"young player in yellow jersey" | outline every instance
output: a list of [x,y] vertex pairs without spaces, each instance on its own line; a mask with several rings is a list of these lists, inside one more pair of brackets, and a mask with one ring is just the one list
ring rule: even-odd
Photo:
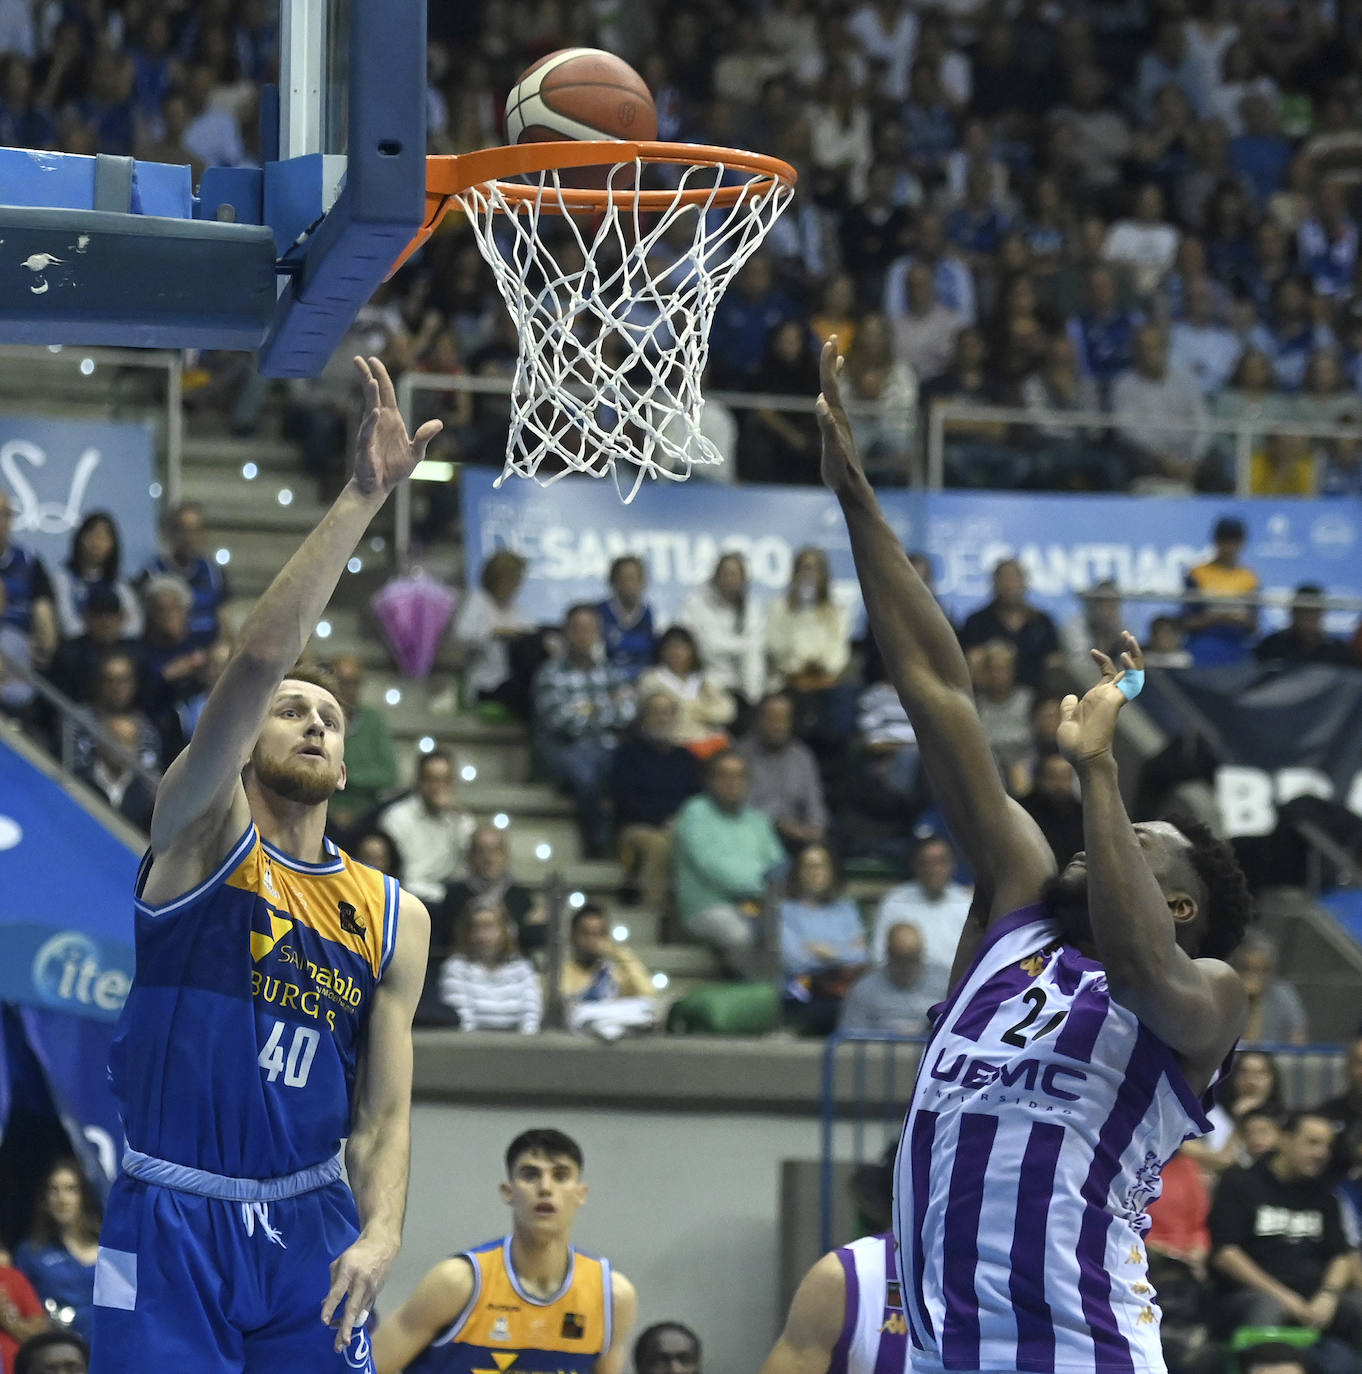
[[623,1374],[628,1340],[637,1313],[633,1285],[606,1260],[578,1252],[571,1243],[572,1224],[587,1196],[581,1148],[568,1136],[550,1128],[522,1132],[505,1153],[507,1177],[499,1191],[513,1213],[511,1234],[440,1262],[427,1274],[408,1302],[381,1323],[372,1343],[378,1374],[474,1374]]

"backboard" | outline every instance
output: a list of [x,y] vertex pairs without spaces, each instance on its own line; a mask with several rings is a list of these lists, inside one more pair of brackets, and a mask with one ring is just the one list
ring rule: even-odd
[[189,168],[106,155],[89,157],[0,148],[0,342],[258,350],[259,370],[270,376],[315,376],[422,222],[425,196],[426,0],[280,0],[280,86],[261,92],[260,166],[207,169],[196,188]]

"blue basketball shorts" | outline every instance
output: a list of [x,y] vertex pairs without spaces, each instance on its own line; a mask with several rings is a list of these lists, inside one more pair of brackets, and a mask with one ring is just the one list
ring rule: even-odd
[[341,1181],[269,1203],[224,1201],[121,1176],[113,1186],[104,1218],[96,1274],[91,1374],[141,1374],[154,1369],[181,1374],[298,1374],[374,1370],[368,1330],[357,1330],[342,1353],[334,1351],[335,1330],[321,1323],[321,1309],[330,1287],[329,1265],[359,1236],[358,1217],[349,1188]]

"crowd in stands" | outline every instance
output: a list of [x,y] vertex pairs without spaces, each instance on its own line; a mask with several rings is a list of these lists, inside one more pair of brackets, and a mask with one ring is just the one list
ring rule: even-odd
[[[920,1028],[942,991],[970,895],[918,766],[916,737],[870,641],[853,642],[850,613],[833,595],[826,554],[812,546],[796,553],[786,593],[760,605],[740,554],[728,552],[665,628],[653,611],[644,560],[624,554],[611,565],[601,601],[571,605],[559,627],[533,625],[517,607],[525,563],[511,552],[493,554],[458,610],[448,636],[470,708],[528,726],[536,774],[571,798],[586,859],[616,859],[624,866],[623,906],[643,909],[661,930],[709,945],[730,978],[753,981],[781,971],[786,1022],[799,1032]],[[124,577],[114,520],[94,511],[75,528],[68,558],[54,573],[8,532],[9,500],[0,495],[0,568],[7,644],[88,714],[68,729],[20,674],[7,675],[23,698],[9,710],[69,757],[73,772],[138,829],[148,828],[156,775],[186,742],[232,647],[218,620],[226,585],[203,551],[203,512],[189,504],[167,513],[162,552],[134,577]],[[655,1026],[660,1010],[633,954],[596,938],[592,920],[612,921],[597,904],[576,910],[559,988],[543,989],[550,919],[540,896],[514,880],[505,830],[478,824],[460,801],[457,759],[433,742],[418,755],[406,790],[386,714],[365,701],[363,664],[340,654],[329,665],[347,718],[347,784],[330,809],[332,833],[422,898],[434,914],[430,971],[421,1017],[435,1023],[534,1032],[544,1022],[546,997],[561,1000],[561,1022],[609,1032]],[[1038,824],[1061,866],[1083,843],[1076,774],[1056,750],[1060,691],[1089,646],[1112,648],[1126,619],[1118,586],[1101,583],[1063,627],[1029,600],[1023,568],[1010,558],[993,569],[993,596],[958,625],[982,722],[1006,786]],[[1358,664],[1362,624],[1350,642],[1325,634],[1322,588],[1298,588],[1286,627],[1259,637],[1258,579],[1247,563],[1244,525],[1225,516],[1211,530],[1212,557],[1188,571],[1181,609],[1154,617],[1148,661],[1152,668],[1246,662]],[[886,875],[912,869],[914,882],[887,895],[876,916],[847,899],[841,875],[846,864]],[[1287,1026],[1276,1001],[1259,1032],[1264,1038],[1303,1039],[1303,1013]],[[609,1014],[583,1003],[647,1001]],[[930,584],[931,560],[910,556]]]
[[[961,485],[1170,492],[1231,488],[1241,424],[1355,424],[1362,416],[1362,299],[1357,298],[1362,21],[1354,4],[1179,0],[910,4],[902,0],[779,0],[744,8],[707,0],[601,7],[547,1],[531,5],[472,4],[431,12],[428,105],[429,150],[454,153],[504,142],[503,96],[530,62],[556,48],[588,43],[617,51],[641,70],[656,98],[661,139],[750,147],[788,159],[800,173],[800,196],[720,305],[711,340],[712,388],[810,395],[819,341],[838,334],[867,461],[886,480],[907,475],[925,411],[938,402],[1005,404],[1027,412],[1025,420],[963,419],[947,427],[947,480]],[[186,6],[179,0],[84,0],[80,5],[8,0],[0,10],[0,144],[208,165],[257,161],[259,85],[277,77],[278,17],[268,0]],[[360,316],[367,351],[382,351],[396,368],[504,376],[516,344],[472,240],[452,224]],[[816,481],[817,435],[810,417],[759,407],[736,417],[715,403],[708,424],[731,460],[718,475],[749,480]],[[1362,494],[1362,449],[1353,438],[1254,435],[1248,441],[1252,490],[1264,494]],[[449,401],[445,451],[470,462],[498,461],[506,424],[494,405],[462,395]],[[346,420],[324,384],[290,404],[290,430],[322,477]],[[244,432],[258,419],[261,383],[252,378],[232,415]],[[1141,421],[1189,422],[1192,431],[1142,429]]]
[[[812,396],[819,343],[838,336],[860,445],[876,480],[903,481],[917,460],[933,405],[1007,404],[1026,419],[971,418],[947,425],[946,480],[957,486],[1170,493],[1231,490],[1244,425],[1254,494],[1362,497],[1362,447],[1354,438],[1268,434],[1255,426],[1362,423],[1362,295],[1358,295],[1362,114],[1362,8],[1348,0],[777,1],[587,4],[433,6],[428,101],[431,152],[460,152],[503,141],[502,98],[524,66],[555,47],[596,43],[632,59],[655,91],[662,138],[752,147],[787,158],[800,172],[801,195],[721,303],[711,338],[712,389]],[[857,644],[820,549],[799,551],[786,594],[759,603],[740,554],[726,553],[669,626],[653,616],[642,559],[618,558],[598,599],[566,608],[560,627],[537,626],[517,606],[526,563],[509,550],[487,560],[450,631],[466,704],[528,725],[538,773],[572,798],[586,856],[620,858],[629,877],[623,896],[674,931],[708,943],[737,980],[780,969],[785,1022],[798,1032],[920,1033],[944,989],[971,893],[921,779],[914,734],[872,646]],[[1168,1168],[1148,1241],[1172,1367],[1200,1372],[1215,1342],[1247,1324],[1319,1333],[1307,1357],[1279,1348],[1265,1365],[1357,1374],[1362,1315],[1355,1279],[1362,1208],[1362,1040],[1349,1051],[1347,1091],[1307,1112],[1286,1113],[1270,1056],[1241,1053],[1205,1141],[1188,1145]],[[433,911],[423,1023],[533,1034],[556,1002],[567,1025],[609,1040],[665,1020],[654,980],[596,900],[573,909],[556,986],[544,985],[550,913],[512,869],[506,829],[476,823],[459,801],[457,759],[440,747],[422,755],[407,793],[384,714],[366,703],[358,659],[331,663],[347,718],[347,782],[330,820],[357,857],[399,876]],[[148,825],[154,773],[186,742],[232,647],[217,618],[226,589],[193,504],[167,513],[162,554],[144,569],[123,568],[116,524],[98,511],[79,523],[62,566],[49,569],[9,535],[13,509],[0,488],[0,708],[59,745],[57,723],[11,663],[32,666],[99,726],[68,741],[76,773],[137,828]],[[0,144],[214,166],[253,162],[260,83],[277,78],[278,14],[266,0],[0,1]],[[1064,660],[1113,643],[1124,621],[1120,587],[1100,585],[1065,626],[1030,604],[1019,563],[994,568],[992,597],[958,626],[1001,774],[1063,863],[1082,843],[1076,778],[1054,747]],[[456,218],[360,316],[356,329],[398,369],[505,376],[517,343],[475,247]],[[1263,636],[1244,526],[1223,519],[1177,610],[1154,617],[1146,637],[1151,668],[1244,662],[1362,664],[1362,624],[1349,640],[1325,633],[1322,587],[1299,586],[1287,626]],[[56,1164],[11,1268],[0,1253],[0,1359],[20,1374],[83,1370],[96,1221],[79,1169]],[[731,481],[817,481],[817,432],[809,415],[709,404]],[[1250,1040],[1306,1043],[1308,1014],[1258,937],[1235,960],[1251,996]],[[323,484],[345,436],[347,391],[323,382],[291,400],[285,423]],[[499,465],[506,423],[497,406],[461,393],[448,398],[443,456]],[[847,894],[846,866],[912,874],[866,912]],[[249,377],[230,416],[241,433],[258,423],[262,383]],[[437,490],[419,533],[434,538],[451,512]]]

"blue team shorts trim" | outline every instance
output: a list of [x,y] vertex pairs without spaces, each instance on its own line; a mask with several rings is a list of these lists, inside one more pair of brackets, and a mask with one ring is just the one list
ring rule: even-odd
[[127,1176],[143,1182],[228,1202],[272,1202],[296,1196],[325,1186],[340,1180],[342,1169],[339,1155],[314,1166],[287,1175],[261,1180],[221,1175],[152,1157],[125,1146],[121,1168]]

